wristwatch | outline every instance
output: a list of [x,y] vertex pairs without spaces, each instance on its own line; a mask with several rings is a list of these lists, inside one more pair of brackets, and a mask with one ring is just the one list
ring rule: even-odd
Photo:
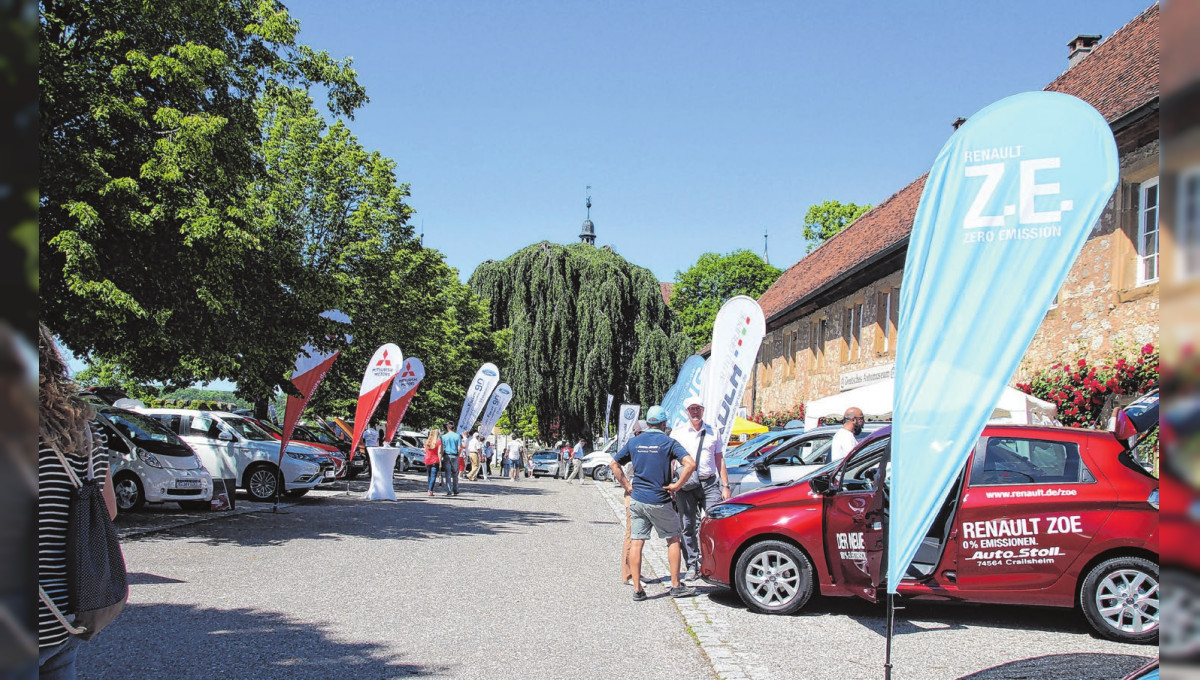
[[729,489],[731,488],[729,484],[723,484],[725,483],[721,484],[721,487],[725,489]]

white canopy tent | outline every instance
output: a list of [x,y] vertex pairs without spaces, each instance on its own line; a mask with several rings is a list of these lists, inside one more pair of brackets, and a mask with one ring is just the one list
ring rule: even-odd
[[[859,408],[869,420],[891,420],[893,406],[894,379],[888,379],[883,381],[810,402],[805,405],[805,429],[815,428],[820,418],[832,416],[841,417],[846,409],[853,406]],[[1010,387],[1006,387],[988,422],[997,423],[1045,425],[1058,425],[1056,405]]]

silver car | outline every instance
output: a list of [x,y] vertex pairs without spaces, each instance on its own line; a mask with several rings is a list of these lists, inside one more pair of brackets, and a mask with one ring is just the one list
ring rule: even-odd
[[550,476],[556,478],[561,476],[559,460],[559,453],[555,451],[545,450],[534,452],[532,459],[533,467],[532,474],[534,477],[543,476]]
[[[795,481],[822,468],[829,462],[833,435],[840,429],[841,425],[819,427],[795,436],[753,460],[731,459],[726,461],[731,494],[735,496],[766,485]],[[866,423],[857,438],[860,442],[873,432],[888,424],[882,422]]]

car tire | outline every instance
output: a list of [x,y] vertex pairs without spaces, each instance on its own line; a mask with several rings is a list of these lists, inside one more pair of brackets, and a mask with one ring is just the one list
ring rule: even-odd
[[201,501],[193,500],[191,501],[179,501],[178,503],[183,510],[194,511],[206,511],[211,509],[211,501]]
[[810,559],[794,545],[783,541],[767,540],[752,545],[738,558],[734,572],[734,581],[737,592],[742,601],[753,611],[766,614],[791,614],[802,608],[810,599],[814,591],[813,566]]
[[134,512],[140,510],[145,505],[145,494],[143,485],[137,475],[128,471],[122,471],[113,477],[113,489],[117,506],[119,512]]
[[244,486],[252,501],[261,502],[271,502],[276,496],[276,490],[282,490],[282,482],[280,472],[271,464],[258,464],[248,469],[245,473]]
[[610,467],[603,465],[601,465],[594,468],[591,475],[594,481],[601,482],[611,481],[612,477],[612,473]]
[[1160,654],[1164,662],[1194,663],[1200,659],[1200,618],[1195,615],[1200,605],[1200,579],[1189,573],[1176,569],[1168,569],[1161,577],[1168,585],[1163,590],[1165,603],[1166,619],[1161,622]]
[[1159,637],[1159,567],[1155,562],[1139,557],[1116,557],[1101,562],[1088,572],[1080,587],[1080,604],[1087,621],[1100,636],[1112,640],[1131,643],[1152,644],[1157,642]]

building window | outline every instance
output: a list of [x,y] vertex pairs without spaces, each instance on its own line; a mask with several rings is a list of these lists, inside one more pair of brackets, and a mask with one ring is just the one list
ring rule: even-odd
[[1159,241],[1158,236],[1159,185],[1158,178],[1156,177],[1142,183],[1139,188],[1137,252],[1138,260],[1137,285],[1144,285],[1156,282],[1158,278]]
[[820,369],[824,367],[825,331],[827,322],[823,319],[818,319],[813,323],[812,335],[813,369]]
[[1177,241],[1180,254],[1180,277],[1186,279],[1200,278],[1200,166],[1194,166],[1181,173],[1178,186],[1179,200],[1179,207],[1176,219],[1178,236]]
[[879,354],[886,354],[894,352],[896,335],[899,299],[899,290],[890,288],[877,293],[875,351]]
[[862,355],[861,344],[862,337],[863,319],[864,304],[858,303],[851,308],[851,359],[856,361],[861,359]]

